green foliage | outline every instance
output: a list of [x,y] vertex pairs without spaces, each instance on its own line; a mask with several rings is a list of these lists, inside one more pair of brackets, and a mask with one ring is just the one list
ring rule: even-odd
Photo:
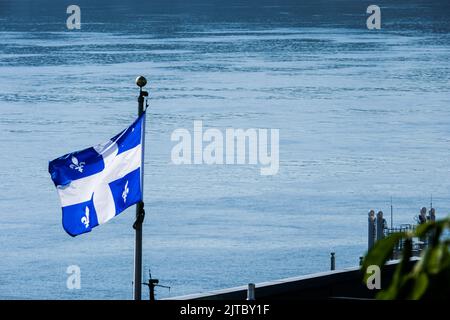
[[[401,243],[403,244],[400,261],[395,270],[388,288],[379,292],[376,299],[411,299],[415,300],[420,299],[450,299],[450,240],[444,236],[446,231],[450,232],[450,217],[436,222],[427,222],[417,227],[415,231],[394,233],[381,240],[377,241],[370,251],[367,254],[363,262],[362,269],[364,272],[364,284],[370,275],[366,272],[369,265],[378,265],[381,269],[392,256],[394,248]],[[426,249],[422,250],[420,260],[414,264],[408,262],[413,255],[413,238],[428,239],[428,245]]]

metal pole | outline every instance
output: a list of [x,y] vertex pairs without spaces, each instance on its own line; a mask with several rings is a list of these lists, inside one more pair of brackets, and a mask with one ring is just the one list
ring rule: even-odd
[[390,210],[391,218],[391,223],[390,227],[392,228],[394,227],[393,224],[393,209],[392,196],[391,199],[391,204],[390,208],[391,212]]
[[369,251],[373,246],[375,241],[375,214],[374,210],[371,210],[368,215],[368,247]]
[[255,300],[255,284],[253,283],[249,283],[248,286],[247,296],[247,300],[251,301]]
[[[136,231],[135,236],[135,244],[134,267],[134,300],[141,300],[142,296],[141,285],[142,287],[142,226],[145,214],[144,207],[144,203],[145,202],[141,201],[136,204],[136,220],[133,227]],[[144,113],[145,109],[144,104],[145,97],[148,96],[148,92],[141,90],[147,83],[146,79],[142,75],[136,79],[136,83],[140,88],[140,93],[138,99],[138,115],[140,116]],[[142,153],[141,176],[141,192],[143,196],[144,161],[145,139],[145,120],[144,118],[142,128],[142,138],[141,143]]]
[[155,287],[159,282],[159,280],[157,279],[149,279],[149,297],[150,301],[155,301]]
[[331,252],[331,270],[335,270],[335,253],[333,252]]
[[376,239],[377,241],[383,239],[384,237],[384,222],[383,213],[384,212],[380,211],[377,213],[376,224]]
[[430,211],[433,207],[433,197],[431,193],[430,200]]
[[436,209],[432,208],[430,210],[430,220],[434,222],[436,217],[435,216],[435,210]]

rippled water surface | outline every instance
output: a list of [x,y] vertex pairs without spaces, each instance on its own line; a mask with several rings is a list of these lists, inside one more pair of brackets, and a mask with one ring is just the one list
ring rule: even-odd
[[[144,5],[137,1],[77,1],[82,11],[82,29],[69,32],[65,27],[67,1],[0,1],[0,294],[0,298],[89,299],[128,299],[132,297],[134,207],[88,234],[72,239],[62,229],[59,201],[47,171],[48,161],[63,154],[107,140],[133,121],[137,111],[135,77],[140,74],[147,75],[151,99],[147,127],[145,185],[144,266],[172,290],[158,289],[159,298],[198,292],[328,270],[330,251],[336,251],[337,268],[355,266],[366,248],[367,212],[372,208],[389,212],[389,197],[393,197],[395,223],[412,223],[420,207],[428,204],[432,193],[438,216],[449,213],[450,167],[450,28],[447,17],[450,7],[447,1],[377,1],[382,9],[382,31],[368,31],[365,26],[367,5],[364,1],[235,1],[150,1]],[[205,127],[228,128],[280,128],[280,170],[277,176],[261,176],[257,165],[174,166],[170,159],[172,131],[178,128],[193,130],[193,120],[202,120]],[[66,267],[73,264],[81,266],[82,290],[69,291],[66,287]]]

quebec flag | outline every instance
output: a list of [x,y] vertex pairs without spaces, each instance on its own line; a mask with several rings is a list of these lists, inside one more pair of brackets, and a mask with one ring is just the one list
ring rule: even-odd
[[49,162],[49,172],[58,192],[62,208],[62,224],[66,232],[72,236],[76,236],[90,231],[95,227],[108,221],[129,207],[142,200],[142,184],[141,180],[143,135],[145,123],[145,112],[133,124],[106,143],[68,154]]

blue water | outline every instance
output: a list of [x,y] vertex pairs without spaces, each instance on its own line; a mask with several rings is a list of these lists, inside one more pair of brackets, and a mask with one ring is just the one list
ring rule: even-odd
[[[134,241],[134,207],[88,234],[73,239],[63,232],[58,197],[47,172],[48,160],[107,140],[132,122],[137,112],[135,76],[143,74],[148,77],[150,94],[145,161],[145,199],[147,214],[144,226],[143,266],[171,290],[157,289],[158,299],[328,270],[330,251],[336,251],[337,268],[355,266],[366,248],[367,212],[371,209],[389,211],[389,201],[393,198],[395,224],[412,223],[421,206],[427,206],[432,193],[438,217],[450,212],[450,27],[447,16],[450,6],[447,1],[377,1],[382,9],[382,30],[369,32],[365,26],[367,2],[363,1],[258,1],[151,1],[141,5],[139,1],[76,1],[82,11],[82,29],[69,32],[65,27],[67,1],[0,1],[0,299],[131,299]],[[178,128],[193,129],[193,120],[202,120],[205,127],[228,128],[280,128],[280,170],[277,176],[261,176],[257,165],[176,166],[171,163],[171,132]],[[81,290],[67,290],[65,270],[70,264],[81,267]]]

